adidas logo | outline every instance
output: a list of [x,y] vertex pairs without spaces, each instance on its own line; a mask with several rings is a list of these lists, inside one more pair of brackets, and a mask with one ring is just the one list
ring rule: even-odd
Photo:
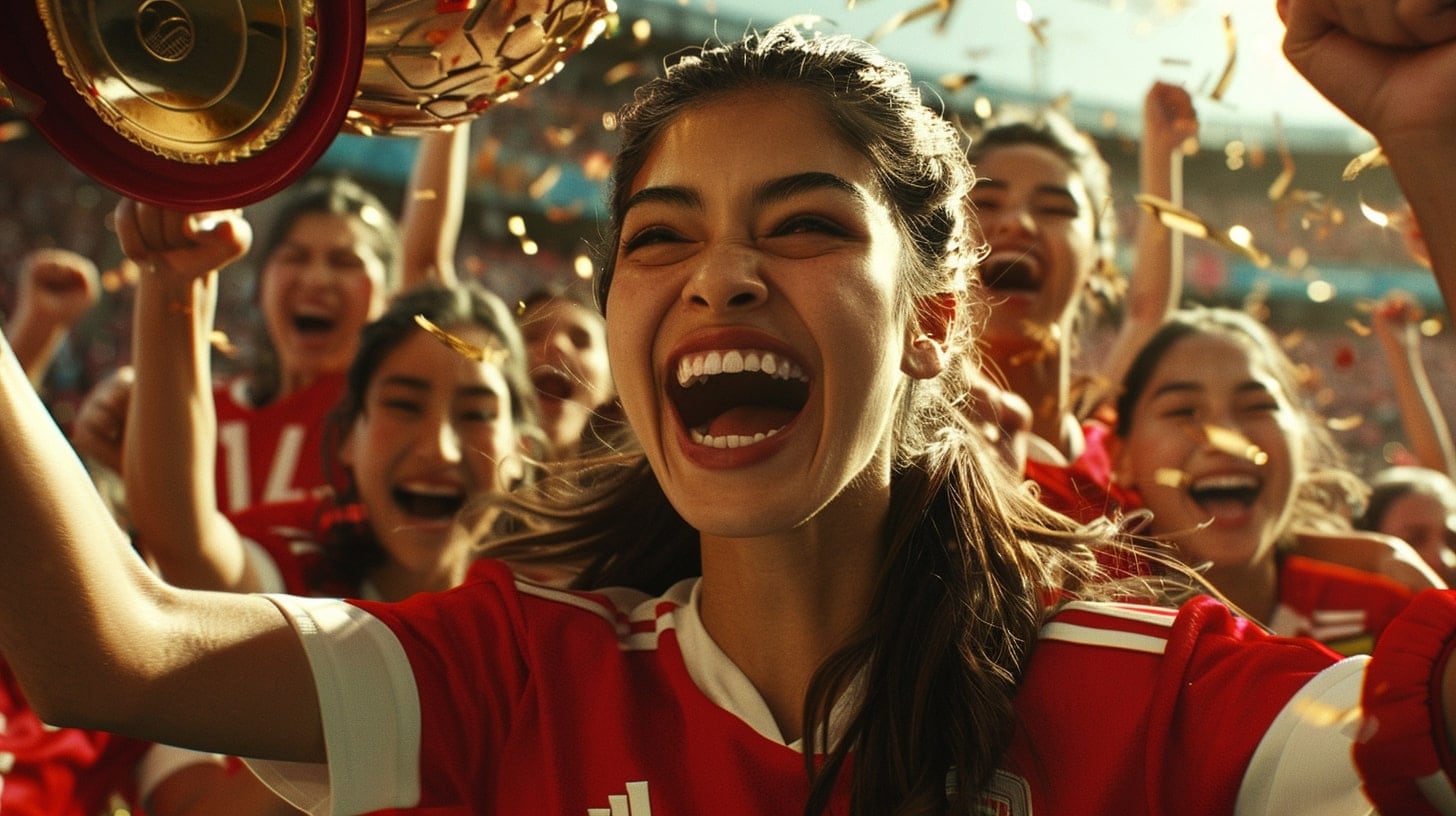
[[608,796],[608,808],[588,808],[586,816],[651,816],[651,806],[649,798],[647,781],[627,782],[625,794]]

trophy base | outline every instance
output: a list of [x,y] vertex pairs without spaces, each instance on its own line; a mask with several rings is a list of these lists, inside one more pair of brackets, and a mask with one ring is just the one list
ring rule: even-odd
[[120,194],[158,206],[191,211],[240,207],[267,198],[300,177],[330,145],[344,123],[358,86],[367,30],[365,0],[326,0],[316,3],[311,22],[315,35],[312,75],[289,125],[263,148],[209,163],[190,162],[167,156],[164,144],[149,150],[135,132],[124,133],[101,116],[94,100],[86,100],[52,48],[53,35],[39,5],[48,0],[24,0],[9,10],[7,25],[0,27],[0,79],[15,109],[74,166]]

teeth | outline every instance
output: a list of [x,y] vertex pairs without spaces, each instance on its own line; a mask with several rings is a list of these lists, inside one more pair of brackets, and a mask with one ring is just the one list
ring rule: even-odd
[[1258,479],[1252,476],[1243,474],[1223,474],[1201,478],[1189,485],[1190,489],[1202,490],[1215,489],[1254,489],[1258,487],[1259,483]]
[[411,493],[424,496],[432,496],[451,497],[463,495],[459,487],[434,484],[414,483],[399,484],[399,489]]
[[774,429],[770,431],[758,433],[752,436],[742,435],[736,435],[714,436],[697,429],[690,429],[690,437],[694,443],[705,446],[720,449],[737,448],[744,447],[758,443],[778,433],[780,429]]
[[792,361],[781,358],[773,353],[753,350],[730,350],[726,351],[714,351],[687,356],[679,361],[676,374],[679,386],[686,387],[704,382],[708,376],[745,372],[760,372],[782,380],[794,379],[807,382],[807,378],[802,368]]

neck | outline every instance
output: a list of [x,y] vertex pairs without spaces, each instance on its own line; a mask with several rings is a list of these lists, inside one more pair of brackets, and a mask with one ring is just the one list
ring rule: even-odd
[[721,649],[748,678],[764,698],[787,743],[801,738],[804,729],[803,710],[808,685],[821,664],[863,620],[871,601],[884,555],[883,532],[888,504],[888,489],[873,509],[831,526],[820,524],[818,518],[802,529],[762,539],[726,539],[702,536],[703,572],[700,609],[704,627]]
[[1205,577],[1222,593],[1242,611],[1264,625],[1268,626],[1278,603],[1278,563],[1271,548],[1267,557],[1258,558],[1244,563],[1224,566],[1216,565],[1205,572]]
[[1070,409],[1070,361],[1060,346],[1050,351],[1029,348],[1003,353],[991,348],[989,356],[999,362],[1001,376],[1005,381],[1007,388],[1027,401],[1032,411],[1031,433],[1052,444],[1069,461],[1076,458],[1080,451],[1076,443],[1081,441],[1068,435],[1066,422]]
[[391,559],[383,565],[371,572],[368,578],[383,600],[392,602],[402,600],[421,592],[435,592],[447,590],[463,582],[468,568],[468,562],[462,559],[452,562],[444,560],[421,567],[410,566]]

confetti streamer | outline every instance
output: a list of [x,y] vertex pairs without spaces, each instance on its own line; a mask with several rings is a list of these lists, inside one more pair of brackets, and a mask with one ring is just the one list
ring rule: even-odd
[[1281,162],[1281,172],[1271,185],[1268,191],[1268,196],[1271,201],[1281,201],[1286,195],[1295,176],[1295,164],[1283,130],[1281,118],[1276,115],[1273,120],[1277,146]]
[[1245,228],[1236,228],[1225,231],[1212,226],[1200,216],[1157,196],[1140,193],[1134,197],[1138,203],[1153,214],[1170,229],[1203,239],[1244,256],[1260,268],[1268,268],[1271,264],[1271,257],[1253,245],[1251,236]]
[[1388,165],[1388,160],[1381,147],[1377,145],[1376,147],[1357,156],[1348,163],[1342,174],[1342,181],[1351,181],[1358,177],[1363,171],[1379,166]]
[[1189,482],[1189,478],[1187,473],[1181,470],[1173,468],[1158,468],[1154,474],[1154,481],[1156,485],[1177,489],[1183,489]]
[[1227,61],[1220,77],[1209,96],[1213,101],[1221,101],[1227,90],[1232,78],[1237,59],[1237,33],[1230,13],[1222,16],[1226,47],[1228,54]]
[[939,13],[943,16],[936,26],[937,30],[942,30],[953,4],[950,0],[932,0],[924,5],[908,10],[899,12],[877,27],[866,39],[869,43],[876,43],[884,37],[904,26],[921,18]]
[[1331,430],[1339,432],[1345,432],[1353,430],[1363,425],[1364,421],[1363,416],[1356,414],[1335,418],[1330,418],[1326,420],[1326,426]]
[[231,359],[238,357],[238,349],[230,340],[227,334],[220,330],[213,330],[210,334],[209,339],[210,345],[221,354],[226,357]]
[[492,342],[489,346],[483,347],[466,342],[454,334],[441,328],[422,315],[417,314],[414,319],[418,325],[439,340],[445,345],[468,359],[498,366],[507,359],[508,353],[506,349],[499,347]]
[[1250,461],[1259,466],[1267,464],[1269,455],[1242,434],[1231,429],[1210,425],[1203,428],[1205,440],[1219,451]]

